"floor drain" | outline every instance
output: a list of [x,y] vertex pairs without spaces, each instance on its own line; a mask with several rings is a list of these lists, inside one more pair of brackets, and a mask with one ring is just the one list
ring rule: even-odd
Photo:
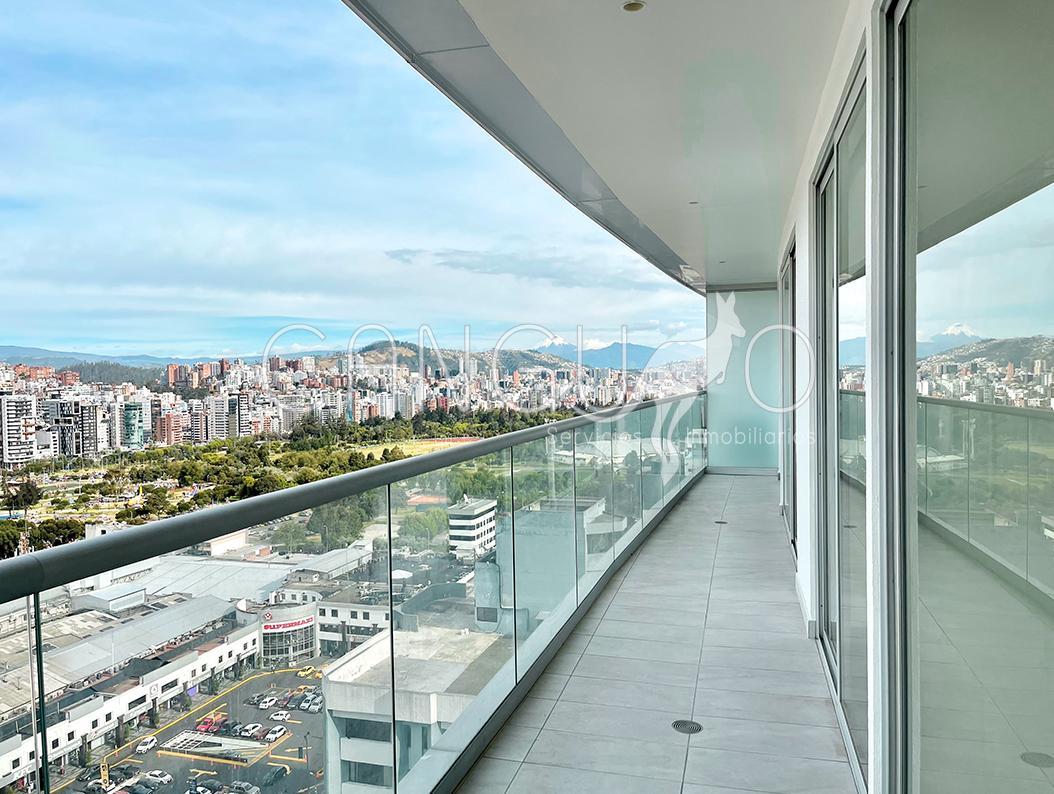
[[1024,752],[1020,757],[1025,763],[1035,767],[1044,768],[1050,768],[1054,767],[1054,756],[1045,753],[1037,752]]
[[700,733],[702,730],[702,726],[697,722],[690,720],[682,720],[676,720],[672,723],[672,727],[677,731],[681,733],[690,735]]
[[714,524],[722,525],[726,525],[728,522],[725,520],[715,520]]

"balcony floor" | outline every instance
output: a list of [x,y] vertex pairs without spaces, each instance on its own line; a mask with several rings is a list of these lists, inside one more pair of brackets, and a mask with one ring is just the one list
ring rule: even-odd
[[[807,637],[794,586],[794,566],[778,505],[776,478],[707,475],[692,489],[619,572],[460,787],[459,792],[588,792],[660,794],[741,794],[745,792],[855,792],[843,739],[839,731],[816,644]],[[687,717],[700,722],[704,731],[691,737],[673,731],[671,722]]]

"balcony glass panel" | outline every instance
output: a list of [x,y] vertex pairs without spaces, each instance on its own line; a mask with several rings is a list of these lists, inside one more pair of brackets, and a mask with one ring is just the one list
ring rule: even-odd
[[[0,604],[0,785],[7,790],[34,790],[40,781],[40,747],[47,747],[47,731],[39,722],[39,702],[36,696],[39,653],[35,639],[33,610],[30,599],[23,598]],[[42,640],[45,645],[64,636],[63,624],[69,620],[68,600],[57,593],[47,593],[41,600],[42,622],[41,626]],[[48,726],[58,717],[56,698],[48,698],[46,709]],[[59,685],[45,678],[45,690],[58,691]]]
[[614,559],[616,540],[626,532],[625,520],[619,520],[614,508],[614,471],[613,464],[614,422],[588,423],[575,431],[575,492],[582,509],[575,510],[576,538],[578,565],[578,594],[580,600],[588,594],[601,575],[609,568]]
[[573,451],[574,433],[564,432],[515,446],[512,450],[513,476],[515,588],[517,664],[521,677],[577,607],[577,586],[576,514],[581,511],[592,517],[597,503],[588,498],[576,501]]
[[660,415],[655,407],[648,407],[639,411],[641,442],[641,470],[643,509],[643,520],[646,525],[661,509],[663,502],[663,464],[661,452],[662,446]]
[[394,652],[396,739],[399,791],[429,792],[515,684],[513,595],[510,456],[507,450],[391,484],[391,517],[393,560],[393,595],[396,605]]
[[616,557],[643,529],[640,416],[642,411],[623,414],[613,422],[613,478],[614,482],[613,497],[615,527],[616,535],[614,553]]

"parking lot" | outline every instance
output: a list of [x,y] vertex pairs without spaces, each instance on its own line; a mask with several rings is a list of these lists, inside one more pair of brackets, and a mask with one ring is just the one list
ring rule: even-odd
[[[283,698],[300,694],[312,687],[320,687],[321,682],[313,677],[299,677],[296,670],[256,672],[153,729],[140,734],[119,749],[95,760],[105,762],[114,772],[110,792],[129,791],[137,776],[152,770],[160,770],[172,776],[172,782],[157,787],[158,794],[193,791],[191,781],[204,789],[227,790],[237,780],[276,794],[307,794],[320,787],[324,748],[323,741],[324,711],[313,713],[280,705]],[[268,730],[281,723],[286,729],[284,735],[271,742],[261,735],[256,738],[229,736],[229,727],[236,722],[245,725],[258,723]],[[52,789],[72,794],[90,790],[90,781],[68,780]],[[195,728],[205,719],[226,721],[217,733],[196,733]],[[143,754],[136,752],[137,745],[149,737],[156,737],[157,745]],[[253,701],[274,696],[279,701],[264,709]],[[273,713],[284,710],[290,712],[289,719],[279,722],[269,718]],[[117,786],[122,773],[130,773],[134,777]]]

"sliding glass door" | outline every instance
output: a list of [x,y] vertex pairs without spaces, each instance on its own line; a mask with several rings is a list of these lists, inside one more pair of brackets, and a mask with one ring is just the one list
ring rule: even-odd
[[913,332],[904,344],[904,370],[913,380],[915,455],[905,460],[903,476],[916,484],[918,497],[907,500],[907,708],[910,791],[931,794],[949,792],[1054,793],[1054,4],[1048,0],[912,0],[898,33],[903,156],[905,313]]
[[818,191],[817,209],[820,273],[822,346],[818,360],[821,387],[819,395],[822,446],[821,597],[820,637],[829,663],[853,745],[866,779],[868,712],[865,510],[867,483],[865,462],[866,432],[867,341],[865,319],[867,274],[865,250],[865,154],[866,112],[861,84],[840,121]]

